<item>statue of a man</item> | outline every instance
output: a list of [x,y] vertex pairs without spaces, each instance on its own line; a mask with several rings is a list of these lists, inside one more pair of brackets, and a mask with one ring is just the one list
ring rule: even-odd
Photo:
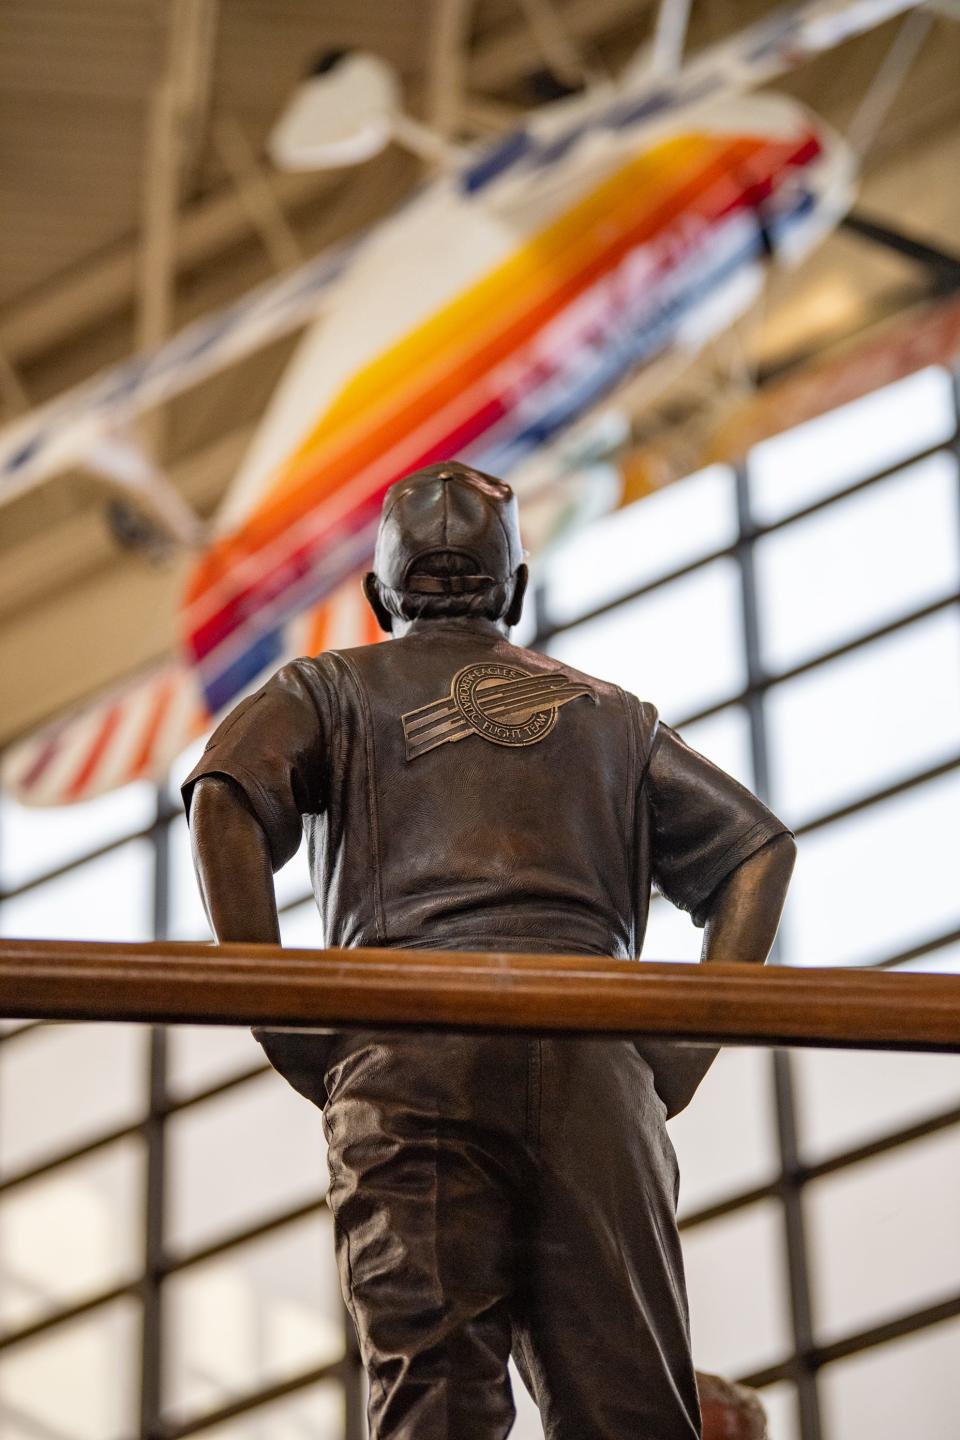
[[[415,472],[388,491],[366,595],[391,642],[291,662],[221,724],[185,786],[198,875],[211,924],[219,942],[278,942],[272,874],[297,851],[303,827],[327,945],[545,952],[635,957],[643,942],[652,882],[704,928],[703,961],[764,961],[772,944],[795,855],[790,833],[760,802],[659,722],[655,708],[615,686],[508,643],[527,585],[515,498],[506,483],[452,462]],[[664,1120],[688,1102],[716,1051],[614,1040],[347,1030],[335,1034],[257,1033],[273,1065],[324,1111],[340,1274],[370,1383],[369,1423],[374,1440],[502,1440],[515,1418],[506,1362],[512,1351],[551,1440],[696,1440],[700,1423],[675,1205],[679,1175]]]

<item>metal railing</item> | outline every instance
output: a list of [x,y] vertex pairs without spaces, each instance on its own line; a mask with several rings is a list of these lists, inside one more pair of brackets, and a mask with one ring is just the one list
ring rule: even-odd
[[960,1049],[960,976],[870,970],[719,964],[646,963],[581,956],[383,949],[295,950],[278,947],[161,942],[140,944],[2,940],[0,944],[0,1014],[11,1018],[223,1024],[318,1028],[329,1025],[387,1025],[644,1035],[694,1042],[784,1045],[814,1045],[948,1051]]

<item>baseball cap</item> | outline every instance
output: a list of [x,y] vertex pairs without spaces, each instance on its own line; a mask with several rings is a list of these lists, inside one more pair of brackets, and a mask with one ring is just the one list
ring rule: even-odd
[[[508,483],[453,460],[419,469],[392,485],[384,498],[374,560],[374,571],[380,582],[388,587],[418,593],[462,593],[481,589],[510,578],[523,558],[516,498]],[[454,552],[466,557],[474,568],[474,573],[452,576],[417,574],[417,562],[436,552]]]

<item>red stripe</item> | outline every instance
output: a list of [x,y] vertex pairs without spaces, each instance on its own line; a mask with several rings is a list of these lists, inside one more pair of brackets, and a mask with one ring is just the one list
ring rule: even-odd
[[63,726],[43,744],[29,769],[15,784],[18,791],[25,793],[36,784],[60,749],[64,733]]
[[153,748],[162,723],[169,709],[175,689],[175,677],[169,674],[160,681],[149,718],[129,773],[131,779],[141,776],[149,768]]
[[[365,434],[364,439],[350,453],[316,467],[306,463],[295,488],[285,488],[279,497],[263,505],[246,522],[247,547],[252,551],[286,529],[299,514],[322,499],[318,483],[328,489],[342,463],[344,479],[362,469],[368,458],[382,452],[389,437],[418,422],[428,401],[433,409],[491,369],[496,360],[518,349],[524,339],[533,334],[606,271],[614,269],[629,251],[661,230],[685,210],[715,220],[751,199],[744,189],[743,172],[752,186],[751,173],[779,175],[810,147],[808,140],[791,153],[782,144],[742,137],[730,141],[707,165],[701,167],[655,208],[629,220],[621,213],[614,224],[596,223],[593,228],[604,239],[578,267],[568,271],[548,295],[525,310],[476,351],[470,352],[437,382]],[[721,199],[715,192],[718,180],[727,179],[727,196]],[[551,261],[556,266],[563,258],[563,251]]]
[[[256,629],[257,611],[278,592],[276,569],[267,573],[234,597],[189,639],[190,652],[201,661],[229,636],[240,633],[252,620]],[[367,496],[334,532],[328,530],[312,536],[283,558],[282,570],[288,584],[306,575],[323,553],[335,547],[334,534],[345,532],[350,535],[377,512],[386,489],[397,476],[393,475]],[[492,400],[441,440],[412,459],[411,469],[451,458],[503,417],[504,408],[500,400]],[[349,568],[330,576],[328,594],[339,585],[355,565],[356,556],[351,556]]]
[[[701,195],[690,196],[691,185],[685,186],[671,198],[671,202],[623,234],[551,295],[550,300],[532,308],[520,322],[507,330],[514,350],[522,333],[533,334],[563,305],[615,264],[639,240],[638,232],[649,232],[685,207],[704,210],[703,204],[690,206],[690,199],[702,201],[703,173],[695,181]],[[250,615],[260,598],[281,592],[287,585],[277,582],[278,574],[298,577],[304,573],[306,557],[313,555],[319,543],[330,544],[330,533],[308,539],[281,559],[269,574],[236,591],[213,617],[190,636],[190,649],[199,657],[206,655]],[[420,458],[409,463],[411,468],[456,454],[506,412],[499,398],[490,400],[470,418],[439,441]],[[304,488],[316,497],[305,513],[321,503],[360,467],[355,452],[323,467],[318,474],[304,477]],[[242,555],[254,552],[274,538],[277,517],[262,512],[223,548]],[[714,194],[708,213],[712,219],[752,201],[757,181],[745,191],[736,181],[736,167],[729,152],[724,166],[710,167],[730,174],[730,189],[721,201]],[[779,146],[762,147],[781,164],[802,163],[820,149],[816,141],[806,140],[786,158]],[[475,374],[489,367],[497,352],[503,353],[504,334],[472,357],[468,368]],[[226,555],[210,556],[191,588],[193,595],[210,583],[211,573],[220,570]],[[367,435],[359,448],[368,452],[383,442],[379,435]],[[360,504],[365,512],[371,500],[380,497],[388,481],[374,493],[369,493]],[[387,423],[395,436],[398,417],[394,414]],[[748,158],[755,163],[759,157],[756,152]],[[749,141],[741,146],[750,151]],[[416,405],[424,405],[422,395]]]
[[[763,142],[754,138],[740,137],[728,140],[707,163],[701,163],[656,206],[639,216],[620,203],[613,212],[596,216],[590,226],[592,240],[588,249],[581,234],[574,245],[550,255],[546,263],[556,275],[554,286],[539,301],[527,303],[483,345],[465,354],[439,379],[390,414],[334,460],[311,464],[307,458],[295,487],[288,486],[249,517],[246,527],[251,550],[287,528],[305,506],[318,503],[317,482],[342,466],[345,478],[357,472],[407,428],[419,423],[427,407],[434,410],[492,367],[493,363],[518,348],[524,338],[532,334],[636,244],[651,237],[685,209],[701,209],[704,192],[711,192],[718,178],[727,178],[736,198],[741,192],[736,178],[744,163],[767,155],[769,168],[783,157],[783,146]],[[512,308],[516,288],[498,301],[499,308]],[[571,264],[567,256],[570,248],[581,257]],[[524,295],[529,285],[523,280],[519,289]]]
[[261,548],[331,494],[422,418],[428,404],[435,409],[440,392],[463,390],[470,381],[489,371],[498,360],[515,350],[624,255],[702,197],[703,187],[712,185],[719,176],[729,175],[733,186],[737,166],[762,148],[754,141],[732,141],[711,164],[702,168],[653,210],[611,233],[606,242],[544,297],[527,308],[476,351],[471,352],[443,381],[406,402],[398,413],[394,411],[333,459],[305,469],[298,485],[251,515],[240,532],[223,540],[204,558],[191,580],[186,599],[188,604],[228,573],[235,561]]
[[63,794],[67,800],[74,800],[80,797],[96,769],[110,740],[120,724],[124,710],[123,702],[119,701],[109,707],[102,721],[98,732],[89,748],[82,764]]

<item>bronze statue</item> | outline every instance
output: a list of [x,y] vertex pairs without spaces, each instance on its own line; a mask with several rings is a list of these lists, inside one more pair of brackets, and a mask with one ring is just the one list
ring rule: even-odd
[[[184,787],[203,899],[218,941],[278,942],[272,874],[297,851],[303,826],[327,944],[636,956],[642,944],[652,882],[704,928],[703,961],[765,961],[777,926],[794,858],[793,838],[763,805],[659,722],[655,708],[612,685],[507,642],[527,586],[515,498],[506,483],[451,462],[414,473],[387,492],[367,598],[393,643],[300,659],[284,667],[220,726]],[[273,1065],[324,1111],[341,1280],[370,1381],[369,1427],[374,1440],[501,1440],[515,1416],[506,1365],[512,1350],[551,1440],[680,1440],[701,1434],[675,1207],[679,1174],[664,1120],[687,1104],[716,1051],[630,1041],[352,1030],[328,1034],[256,1032]]]

